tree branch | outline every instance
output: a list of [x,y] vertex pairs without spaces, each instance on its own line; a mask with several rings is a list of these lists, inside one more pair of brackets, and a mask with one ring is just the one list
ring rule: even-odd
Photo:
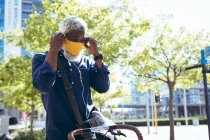
[[153,58],[155,57],[150,56],[150,58],[156,61],[160,64],[166,68],[168,67],[162,62],[157,59]]
[[158,77],[154,75],[148,74],[144,75],[141,76],[151,79],[156,80],[158,80],[163,82],[167,82],[167,81]]
[[166,58],[168,63],[170,63],[170,62],[165,52],[161,46],[160,48]]
[[[159,42],[160,46],[160,48],[162,52],[166,59],[167,63],[170,63],[169,59],[166,54],[162,47],[161,48],[162,44],[163,43]],[[160,42],[160,39],[159,38],[163,36],[164,29],[161,33],[160,37],[157,39],[155,46],[157,46],[159,40]]]
[[33,105],[27,102],[23,102],[29,106]]
[[170,83],[169,74],[169,66],[167,69],[167,81],[169,81]]

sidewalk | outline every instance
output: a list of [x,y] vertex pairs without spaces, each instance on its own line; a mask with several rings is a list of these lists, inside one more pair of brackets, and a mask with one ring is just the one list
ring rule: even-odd
[[[203,125],[195,126],[190,125],[188,126],[176,126],[174,127],[175,131],[175,140],[208,140],[208,127],[207,125]],[[154,127],[150,127],[150,134],[148,134],[148,128],[144,126],[145,127],[138,127],[141,132],[143,136],[144,140],[169,140],[170,133],[170,129],[169,126],[158,126],[157,130],[157,134],[155,134],[156,131]]]

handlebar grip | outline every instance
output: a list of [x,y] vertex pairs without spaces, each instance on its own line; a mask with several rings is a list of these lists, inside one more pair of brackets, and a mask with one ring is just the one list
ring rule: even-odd
[[75,140],[74,136],[84,134],[84,129],[77,129],[75,130],[74,130],[70,133],[68,135],[68,140]]
[[143,140],[143,137],[139,130],[135,127],[131,125],[126,125],[128,124],[124,125],[118,124],[116,125],[116,129],[123,129],[130,130],[134,132],[135,132],[136,136],[137,134],[138,140]]
[[[143,137],[139,130],[135,127],[130,125],[125,125],[117,124],[117,125],[111,128],[112,129],[123,129],[130,130],[134,132],[135,132],[136,136],[137,134],[138,140],[143,140]],[[81,135],[87,132],[89,132],[92,130],[90,129],[78,129],[74,130],[68,134],[68,140],[75,140],[74,136],[79,135]]]

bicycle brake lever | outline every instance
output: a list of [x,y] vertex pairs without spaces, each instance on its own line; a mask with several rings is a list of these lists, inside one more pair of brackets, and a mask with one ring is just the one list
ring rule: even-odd
[[112,130],[108,131],[113,135],[115,135],[116,137],[116,135],[120,136],[121,135],[125,137],[127,137],[125,134],[120,131],[115,132]]

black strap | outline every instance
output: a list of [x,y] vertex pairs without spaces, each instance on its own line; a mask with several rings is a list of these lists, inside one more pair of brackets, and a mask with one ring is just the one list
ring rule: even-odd
[[60,70],[62,79],[63,81],[64,87],[66,91],[66,93],[68,96],[68,98],[70,103],[70,107],[73,111],[74,115],[78,125],[78,127],[82,125],[83,123],[83,121],[79,110],[78,105],[75,98],[73,91],[73,89],[71,83],[70,83],[67,75],[65,71],[65,69],[61,61],[59,55],[58,58],[58,69]]

